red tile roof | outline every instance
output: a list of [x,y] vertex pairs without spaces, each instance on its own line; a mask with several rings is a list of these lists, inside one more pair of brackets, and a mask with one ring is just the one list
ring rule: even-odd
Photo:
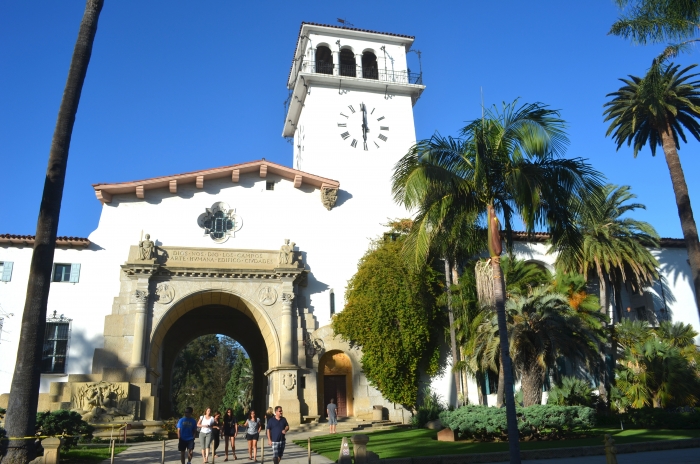
[[[0,245],[4,244],[24,246],[33,246],[35,238],[35,236],[31,235],[3,234],[0,234]],[[89,246],[91,242],[87,238],[77,237],[61,236],[56,238],[56,247],[85,248]]]
[[[513,240],[521,242],[545,242],[551,237],[547,232],[537,232],[530,234],[523,231],[513,231]],[[686,247],[684,239],[678,238],[673,238],[663,237],[659,239],[661,248],[682,248]]]

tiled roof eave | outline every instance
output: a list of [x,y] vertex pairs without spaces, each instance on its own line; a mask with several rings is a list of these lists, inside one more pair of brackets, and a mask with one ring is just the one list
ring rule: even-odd
[[[31,235],[5,234],[0,234],[0,245],[21,246],[34,246],[35,236]],[[89,239],[80,237],[64,236],[60,236],[56,238],[56,246],[61,248],[65,247],[72,248],[87,248],[91,243]]]

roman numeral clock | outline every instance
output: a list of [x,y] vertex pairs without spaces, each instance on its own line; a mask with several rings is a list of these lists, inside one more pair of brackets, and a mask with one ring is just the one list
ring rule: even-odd
[[348,141],[352,148],[360,148],[366,151],[380,149],[388,140],[389,126],[385,117],[377,107],[370,107],[361,102],[356,105],[352,104],[343,109],[339,115],[339,121],[337,125],[340,135],[344,141]]

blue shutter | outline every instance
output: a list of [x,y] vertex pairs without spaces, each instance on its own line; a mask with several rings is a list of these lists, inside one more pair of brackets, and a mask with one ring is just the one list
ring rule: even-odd
[[13,262],[4,261],[3,264],[3,269],[1,279],[2,282],[9,282],[11,281],[13,266]]
[[79,282],[80,270],[81,265],[78,263],[72,263],[71,266],[69,281],[71,283],[75,283]]
[[490,395],[491,394],[489,380],[489,372],[487,371],[485,371],[484,379],[485,387],[485,393],[486,395]]

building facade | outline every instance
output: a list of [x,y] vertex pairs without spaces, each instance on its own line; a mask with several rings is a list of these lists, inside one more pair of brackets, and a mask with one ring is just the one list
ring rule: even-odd
[[[330,325],[333,315],[343,307],[345,287],[372,239],[381,236],[388,218],[406,217],[408,213],[394,203],[391,193],[393,167],[415,142],[413,108],[424,90],[421,75],[409,72],[406,58],[415,38],[408,36],[304,23],[300,30],[287,83],[290,95],[282,136],[293,138],[292,168],[261,159],[212,169],[127,182],[93,184],[95,196],[103,204],[98,226],[87,238],[58,238],[49,303],[39,410],[74,409],[107,430],[111,422],[132,420],[144,434],[157,432],[160,420],[173,416],[170,387],[175,357],[185,345],[200,335],[216,333],[233,337],[246,349],[254,368],[255,409],[262,410],[281,404],[291,425],[323,415],[329,398],[337,398],[340,415],[371,419],[375,406],[383,406],[385,418],[406,423],[412,415],[401,406],[387,402],[363,375],[359,351],[334,335]],[[1,235],[0,240],[0,304],[4,312],[0,362],[0,392],[8,392],[14,368],[32,250],[32,236]],[[630,306],[665,312],[700,329],[681,248],[673,247],[659,251],[668,290],[650,289],[643,304],[630,300]],[[543,242],[518,242],[518,255],[552,266]],[[447,398],[455,396],[451,374],[434,382],[434,389]],[[0,397],[0,408],[7,405],[7,394]]]

